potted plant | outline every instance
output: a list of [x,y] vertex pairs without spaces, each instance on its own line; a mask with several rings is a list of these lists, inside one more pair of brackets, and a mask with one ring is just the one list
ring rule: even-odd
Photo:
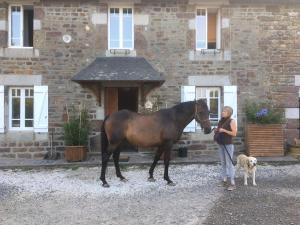
[[65,150],[64,153],[65,159],[70,162],[75,161],[82,161],[86,159],[87,151],[88,136],[89,130],[88,113],[86,109],[80,105],[77,111],[74,106],[70,109],[66,108],[67,114],[66,112],[67,117],[63,127],[64,129]]
[[284,116],[283,109],[277,108],[270,102],[249,102],[249,100],[246,104],[245,110],[247,121],[245,128],[245,140],[247,153],[252,156],[284,156],[284,148],[283,125],[283,120]]

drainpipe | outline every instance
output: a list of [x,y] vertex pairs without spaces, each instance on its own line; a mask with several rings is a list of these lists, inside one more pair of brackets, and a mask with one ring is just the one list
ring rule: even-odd
[[299,113],[298,118],[298,133],[299,131],[298,135],[298,139],[300,139],[300,89],[299,89],[298,104],[298,115]]

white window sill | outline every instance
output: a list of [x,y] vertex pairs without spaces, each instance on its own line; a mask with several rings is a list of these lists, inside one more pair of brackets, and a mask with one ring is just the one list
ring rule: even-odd
[[10,128],[9,127],[9,132],[34,132],[33,128],[22,129]]
[[190,50],[189,53],[189,60],[192,61],[210,60],[215,61],[230,61],[231,59],[231,52],[230,50],[216,49],[198,49],[194,50]]
[[120,56],[127,56],[136,57],[136,50],[132,49],[109,49],[107,50],[106,51],[106,55],[107,57]]
[[221,49],[196,49],[196,52],[200,52],[199,53],[204,55],[207,54],[212,55],[221,54],[223,50]]
[[20,143],[21,142],[40,141],[48,141],[48,133],[36,133],[32,130],[33,131],[13,131],[9,130],[4,133],[0,133],[0,141],[6,141],[8,140],[12,142],[16,142],[15,141]]
[[31,57],[39,57],[39,50],[32,47],[8,47],[6,48],[0,48],[0,57],[9,57],[14,58]]
[[7,48],[16,49],[33,49],[33,47],[17,46],[10,46]]

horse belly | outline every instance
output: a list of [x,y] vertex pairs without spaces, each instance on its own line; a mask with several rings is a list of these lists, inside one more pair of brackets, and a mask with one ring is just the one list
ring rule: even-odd
[[158,146],[161,142],[160,136],[161,135],[157,134],[161,132],[156,133],[145,131],[142,131],[138,132],[132,132],[131,134],[127,135],[127,141],[136,146],[143,147],[151,147]]

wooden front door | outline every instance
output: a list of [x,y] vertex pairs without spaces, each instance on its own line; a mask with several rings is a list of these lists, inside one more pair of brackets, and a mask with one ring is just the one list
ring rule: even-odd
[[118,88],[116,87],[106,87],[105,90],[105,104],[104,102],[105,108],[105,116],[109,115],[114,112],[118,111]]

